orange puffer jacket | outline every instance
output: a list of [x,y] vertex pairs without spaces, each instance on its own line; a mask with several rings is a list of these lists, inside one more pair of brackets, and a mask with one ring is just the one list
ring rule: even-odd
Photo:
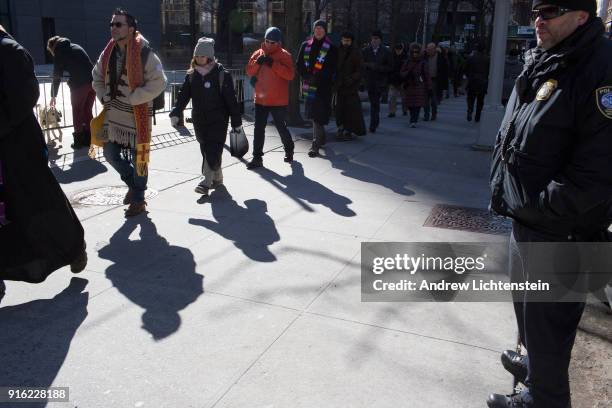
[[[249,77],[256,77],[257,79],[255,86],[255,104],[266,106],[287,106],[289,101],[289,82],[295,77],[295,72],[292,57],[290,53],[279,46],[272,48],[269,52],[264,51],[264,46],[262,43],[262,48],[254,52],[249,61],[246,68],[246,72]],[[261,55],[267,55],[273,59],[272,67],[266,64],[258,65],[256,61]]]

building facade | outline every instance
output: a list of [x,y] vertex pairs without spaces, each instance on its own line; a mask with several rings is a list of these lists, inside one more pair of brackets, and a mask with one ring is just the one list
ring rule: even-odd
[[[52,63],[52,58],[46,51],[46,43],[49,38],[55,35],[67,37],[84,48],[94,63],[110,37],[109,23],[116,3],[103,0],[0,0],[0,22],[21,44],[29,50],[37,64]],[[153,48],[157,49],[161,44],[160,2],[148,0],[122,0],[119,4],[137,18],[139,31],[149,40]]]

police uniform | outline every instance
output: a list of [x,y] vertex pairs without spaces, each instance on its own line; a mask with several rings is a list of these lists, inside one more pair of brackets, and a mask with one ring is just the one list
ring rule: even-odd
[[[494,148],[490,182],[492,192],[491,209],[497,213],[514,219],[511,241],[511,274],[532,278],[537,272],[522,269],[528,263],[521,242],[592,242],[608,240],[607,230],[612,220],[612,42],[604,38],[604,26],[600,19],[592,18],[550,51],[539,48],[527,51],[525,69],[517,80]],[[568,369],[577,327],[584,309],[584,302],[564,303],[545,303],[529,302],[523,297],[515,300],[515,310],[521,340],[528,353],[528,374],[525,380],[527,388],[522,406],[567,408],[570,404]]]

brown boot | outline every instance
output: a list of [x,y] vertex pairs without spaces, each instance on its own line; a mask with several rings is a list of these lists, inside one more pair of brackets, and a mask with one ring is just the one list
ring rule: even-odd
[[125,196],[124,195],[123,203],[124,205],[128,205],[131,204],[133,198],[133,194],[131,189],[128,189],[128,190]]
[[145,200],[141,202],[137,203],[131,203],[125,212],[125,217],[131,217],[139,215],[139,214],[147,212],[146,207],[147,204]]

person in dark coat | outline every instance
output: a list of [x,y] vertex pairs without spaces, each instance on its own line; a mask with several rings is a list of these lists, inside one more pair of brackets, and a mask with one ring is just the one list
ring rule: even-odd
[[353,139],[353,135],[363,136],[366,132],[364,119],[359,96],[359,87],[361,79],[361,66],[363,61],[361,51],[354,44],[354,35],[349,32],[342,33],[341,43],[342,45],[339,50],[337,74],[335,84],[336,96],[336,122],[338,130],[337,135],[338,140],[344,141]]
[[296,67],[303,81],[303,91],[306,102],[307,117],[313,121],[313,140],[311,148],[308,153],[309,157],[315,157],[319,155],[319,150],[326,142],[325,127],[328,123],[331,116],[331,101],[333,93],[333,87],[337,66],[337,58],[338,50],[327,36],[327,22],[318,19],[313,26],[313,37],[302,43],[297,58]]
[[475,121],[479,123],[484,103],[484,99],[487,92],[488,85],[489,65],[490,65],[489,58],[485,53],[485,48],[484,44],[479,44],[474,53],[466,62],[466,75],[468,80],[467,89],[468,93],[467,102],[468,106],[467,115],[467,120],[471,122],[474,111],[474,104],[476,103]]
[[439,96],[441,92],[440,88],[440,84],[443,80],[446,72],[446,79],[447,77],[447,70],[445,67],[444,58],[435,43],[429,43],[426,48],[425,53],[429,76],[431,80],[431,88],[428,92],[428,99],[424,111],[424,120],[427,121],[431,120],[434,121],[437,119],[437,112],[440,101]]
[[420,109],[426,105],[428,92],[432,87],[427,64],[423,56],[421,46],[417,43],[412,43],[409,48],[408,58],[402,67],[400,73],[403,83],[405,98],[405,104],[410,111],[410,119],[411,127],[415,129],[420,113]]
[[363,65],[366,71],[366,83],[370,105],[370,124],[369,128],[370,132],[375,133],[380,121],[380,109],[381,99],[388,85],[388,76],[392,69],[391,54],[387,47],[382,44],[382,33],[379,30],[372,32],[370,44],[363,52],[364,63]]
[[405,104],[406,99],[404,93],[404,89],[400,72],[408,56],[408,54],[402,43],[397,43],[394,47],[391,60],[392,62],[392,68],[389,77],[389,112],[388,117],[392,118],[396,116],[397,102],[399,96],[402,107],[403,115],[406,116],[408,110]]
[[451,74],[452,67],[449,58],[449,53],[448,48],[444,47],[439,47],[438,50],[440,56],[439,63],[438,75],[437,79],[438,85],[437,89],[438,93],[438,103],[440,104],[442,100],[448,97],[449,85]]
[[14,280],[36,283],[44,281],[50,273],[69,264],[73,272],[80,272],[85,268],[87,261],[83,229],[74,211],[48,166],[48,153],[43,134],[33,111],[39,97],[39,85],[35,77],[33,60],[29,53],[0,26],[0,280]]
[[192,61],[177,99],[177,104],[170,114],[172,125],[177,127],[183,112],[190,100],[192,101],[192,117],[196,138],[199,143],[203,160],[202,167],[203,178],[195,188],[195,192],[207,196],[209,191],[223,184],[223,176],[221,166],[221,161],[230,118],[233,130],[240,132],[242,124],[240,109],[234,90],[233,79],[230,72],[216,61],[214,51],[214,40],[204,37],[199,39],[195,48]]
[[68,83],[72,110],[74,131],[74,139],[73,148],[89,147],[91,138],[90,131],[90,123],[93,117],[92,110],[95,99],[95,92],[92,86],[93,79],[92,74],[93,65],[88,55],[82,47],[73,43],[67,38],[55,36],[48,40],[47,48],[54,58],[53,84],[52,82],[50,106],[55,107],[58,91],[62,76],[65,70],[70,76]]
[[[566,408],[572,406],[568,370],[578,326],[585,308],[586,291],[597,294],[598,286],[582,286],[591,266],[601,277],[592,276],[603,288],[610,278],[610,227],[612,220],[612,42],[604,37],[604,24],[596,15],[596,0],[534,0],[533,5],[538,46],[526,53],[525,68],[518,78],[507,105],[506,113],[496,138],[490,177],[491,199],[490,208],[500,215],[512,218],[513,222],[510,240],[510,279],[513,283],[536,282],[551,282],[550,291],[519,290],[513,293],[514,307],[520,340],[527,353],[524,357],[509,349],[502,354],[503,367],[527,387],[521,393],[510,395],[491,394],[487,402],[489,408]],[[564,289],[575,288],[574,283],[580,284],[571,297]],[[553,270],[546,274],[546,266]]]

